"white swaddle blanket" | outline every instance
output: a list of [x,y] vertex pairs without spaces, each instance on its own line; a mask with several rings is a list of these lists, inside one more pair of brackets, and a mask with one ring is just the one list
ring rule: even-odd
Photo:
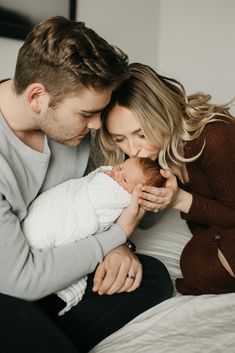
[[[82,178],[69,180],[54,187],[38,196],[29,207],[27,215],[22,224],[22,228],[31,248],[43,248],[61,245],[82,239],[86,237],[105,230],[116,220],[122,211],[130,203],[131,195],[125,190],[114,180],[102,171],[112,167],[100,167],[93,172]],[[55,293],[66,302],[66,307],[58,314],[61,315],[69,310],[81,300],[86,288],[86,280],[86,276],[70,286]]]

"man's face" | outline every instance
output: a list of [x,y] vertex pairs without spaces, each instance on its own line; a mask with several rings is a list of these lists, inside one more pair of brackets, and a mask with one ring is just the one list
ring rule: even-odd
[[46,134],[50,139],[68,146],[74,146],[79,145],[84,136],[92,129],[99,129],[101,124],[100,117],[101,112],[109,102],[111,97],[112,89],[110,88],[101,91],[97,91],[92,88],[85,88],[76,96],[66,98],[54,108],[47,107],[44,113],[34,117],[34,120],[38,128]]
[[137,184],[144,184],[145,180],[145,177],[139,163],[138,158],[130,158],[125,161],[113,167],[109,174],[113,179],[117,181],[119,185],[123,187],[124,189],[130,193],[132,193],[134,188]]

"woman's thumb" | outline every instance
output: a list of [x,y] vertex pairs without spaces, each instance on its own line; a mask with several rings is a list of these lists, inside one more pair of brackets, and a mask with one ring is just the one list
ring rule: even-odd
[[168,178],[171,176],[171,172],[169,170],[165,170],[161,169],[160,172],[163,177],[167,179]]

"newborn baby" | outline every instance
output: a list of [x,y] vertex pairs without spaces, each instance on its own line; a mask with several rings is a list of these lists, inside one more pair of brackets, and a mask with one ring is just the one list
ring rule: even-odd
[[[145,158],[135,158],[128,159],[116,166],[103,166],[99,168],[82,178],[69,180],[52,188],[38,196],[29,207],[27,215],[22,224],[22,228],[30,246],[33,248],[42,248],[56,246],[79,240],[99,232],[103,232],[112,225],[121,213],[124,208],[129,204],[134,187],[138,184],[162,186],[163,182],[157,163]],[[58,292],[57,295],[66,302],[66,306],[58,315],[62,315],[81,300],[86,288],[86,276],[69,287]]]

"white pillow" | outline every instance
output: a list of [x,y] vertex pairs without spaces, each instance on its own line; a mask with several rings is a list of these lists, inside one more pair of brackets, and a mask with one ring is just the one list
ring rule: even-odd
[[150,229],[143,229],[137,228],[131,239],[136,245],[138,253],[152,256],[157,258],[164,263],[168,270],[174,285],[175,279],[182,276],[179,264],[180,256],[185,245],[191,239],[192,235],[185,221],[180,217],[180,213],[172,209],[168,209],[168,210],[159,214],[156,222]]

